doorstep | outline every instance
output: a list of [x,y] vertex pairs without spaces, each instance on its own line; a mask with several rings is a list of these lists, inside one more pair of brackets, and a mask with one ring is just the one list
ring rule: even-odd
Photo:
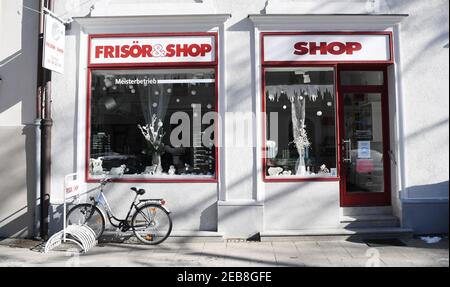
[[290,241],[294,240],[299,241],[324,240],[353,240],[376,239],[390,239],[394,238],[403,239],[407,239],[412,238],[413,230],[409,228],[393,227],[375,227],[371,228],[340,228],[318,229],[296,230],[287,230],[265,231],[260,233],[261,241]]
[[400,222],[398,218],[394,215],[374,214],[370,214],[366,215],[356,215],[340,216],[340,228],[348,229],[349,228],[363,228],[386,227],[400,227]]

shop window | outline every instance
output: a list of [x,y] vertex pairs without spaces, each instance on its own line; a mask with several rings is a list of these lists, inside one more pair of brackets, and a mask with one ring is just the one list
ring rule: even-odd
[[335,103],[334,72],[333,68],[309,68],[265,69],[265,102],[266,124],[265,161],[265,175],[266,179],[275,178],[312,178],[337,177]]
[[215,81],[215,69],[136,69],[134,70],[92,70],[91,75],[91,84],[89,128],[89,170],[90,178],[100,178],[106,176],[129,178],[156,179],[162,178],[177,179],[215,178],[216,170],[216,157],[214,139],[214,116],[210,116],[216,112]]

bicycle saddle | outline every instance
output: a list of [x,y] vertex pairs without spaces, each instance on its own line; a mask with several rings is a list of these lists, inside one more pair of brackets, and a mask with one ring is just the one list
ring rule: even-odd
[[135,191],[138,195],[142,195],[145,194],[146,191],[144,190],[146,189],[134,187],[131,187],[131,190]]

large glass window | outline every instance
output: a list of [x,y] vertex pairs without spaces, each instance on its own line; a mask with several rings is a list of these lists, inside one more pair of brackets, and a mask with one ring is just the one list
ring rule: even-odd
[[265,102],[266,112],[265,173],[266,178],[288,178],[299,177],[303,178],[320,177],[337,177],[336,142],[335,109],[334,72],[333,68],[313,67],[303,68],[275,69],[265,69]]
[[214,139],[214,116],[216,109],[215,84],[214,69],[138,69],[136,70],[92,70],[91,82],[89,152],[89,176],[94,179],[106,176],[129,178],[173,178],[177,179],[214,178],[216,173],[215,167],[216,157]]

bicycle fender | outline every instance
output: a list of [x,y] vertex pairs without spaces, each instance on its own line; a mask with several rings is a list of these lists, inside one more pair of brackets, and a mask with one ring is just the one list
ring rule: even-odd
[[107,221],[109,218],[109,217],[106,213],[103,207],[97,203],[93,204],[91,202],[91,206],[92,205],[95,207],[97,207],[103,217],[103,218],[105,222],[105,226],[107,222]]
[[161,204],[157,201],[147,201],[146,204],[156,205],[160,207],[166,211],[166,212],[170,214],[171,212],[167,207]]
[[162,208],[166,211],[166,212],[170,214],[171,212],[166,206],[159,204],[158,205]]

